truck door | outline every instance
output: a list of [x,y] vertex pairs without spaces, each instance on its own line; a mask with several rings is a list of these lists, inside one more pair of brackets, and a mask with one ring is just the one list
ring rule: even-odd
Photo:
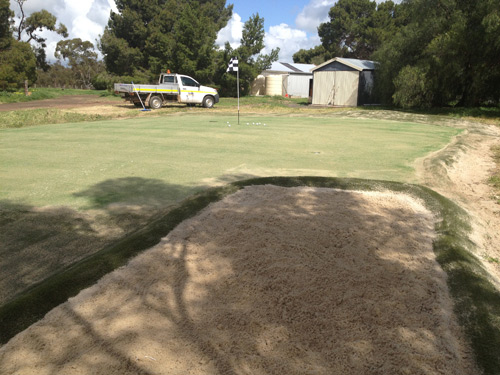
[[180,89],[181,93],[181,102],[188,103],[201,103],[202,99],[199,93],[199,85],[194,79],[184,76],[180,77],[182,85]]

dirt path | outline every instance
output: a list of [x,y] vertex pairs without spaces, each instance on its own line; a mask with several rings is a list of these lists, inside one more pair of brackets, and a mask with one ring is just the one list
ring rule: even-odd
[[363,193],[307,188],[281,188],[273,186],[249,187],[209,207],[196,217],[181,224],[157,246],[137,257],[128,265],[106,276],[97,284],[50,312],[45,318],[14,338],[0,350],[0,374],[135,374],[290,374],[477,374],[470,352],[452,313],[452,302],[447,291],[445,275],[436,262],[432,248],[434,218],[420,203],[406,196],[389,193]]
[[0,103],[0,111],[13,111],[31,109],[51,108],[64,109],[98,106],[109,103],[109,104],[116,103],[116,100],[109,98],[92,95],[76,95],[74,96],[63,96],[58,98],[16,103]]

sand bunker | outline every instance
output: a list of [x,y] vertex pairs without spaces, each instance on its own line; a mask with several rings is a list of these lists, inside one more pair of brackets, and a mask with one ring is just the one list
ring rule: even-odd
[[271,186],[249,187],[209,207],[196,217],[183,223],[158,245],[137,257],[126,266],[106,276],[97,284],[53,310],[42,320],[17,336],[0,349],[0,374],[204,374],[463,374],[477,374],[470,351],[455,320],[444,274],[436,262],[432,249],[434,218],[418,202],[406,196],[387,193],[361,193],[312,188],[282,188]]

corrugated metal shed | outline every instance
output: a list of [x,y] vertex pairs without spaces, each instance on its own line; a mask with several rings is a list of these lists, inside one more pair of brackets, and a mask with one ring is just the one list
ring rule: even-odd
[[[349,67],[355,70],[361,71],[368,70],[375,70],[375,62],[368,60],[363,60],[347,58],[339,58],[337,57],[326,62],[310,70],[313,72],[319,70],[327,70],[329,66],[344,65],[345,67]],[[336,61],[340,64],[335,64]]]
[[312,74],[311,70],[315,68],[315,65],[311,64],[285,63],[287,62],[273,62],[271,68],[263,72],[264,75],[267,71],[271,74],[282,73],[309,74],[308,75]]
[[344,106],[355,106],[369,104],[374,104],[373,91],[373,73],[376,66],[375,62],[368,60],[364,60],[341,58],[334,58],[312,69],[313,75],[313,85],[312,104],[321,105]]
[[[282,82],[282,86],[281,95],[286,96],[301,97],[306,98],[310,96],[309,90],[311,81],[313,76],[311,70],[316,66],[312,64],[302,64],[282,62],[274,62],[270,68],[261,73],[252,84],[251,95],[263,95],[268,91],[266,85],[266,77],[273,76],[281,76]],[[270,80],[274,82],[278,78]]]

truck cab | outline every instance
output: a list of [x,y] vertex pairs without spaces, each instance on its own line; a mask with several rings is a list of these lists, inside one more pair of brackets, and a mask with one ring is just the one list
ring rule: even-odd
[[178,102],[190,104],[201,104],[207,108],[211,108],[214,104],[219,102],[219,95],[215,89],[199,84],[196,80],[191,77],[184,75],[168,73],[162,73],[159,78],[159,86],[171,87],[174,91],[176,87],[177,94],[180,96]]

